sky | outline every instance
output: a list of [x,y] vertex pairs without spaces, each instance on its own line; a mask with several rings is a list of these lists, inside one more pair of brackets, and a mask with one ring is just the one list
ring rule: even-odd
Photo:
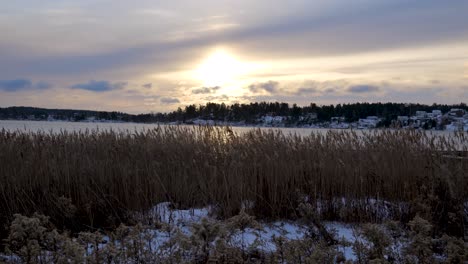
[[295,0],[283,1],[261,0],[132,0],[17,0],[3,2],[0,11],[0,107],[15,106],[27,106],[117,111],[132,113],[162,112],[171,111],[189,104],[203,104],[207,102],[244,103],[259,101],[276,101],[307,105],[313,102],[320,105],[359,102],[468,103],[468,1],[412,0]]

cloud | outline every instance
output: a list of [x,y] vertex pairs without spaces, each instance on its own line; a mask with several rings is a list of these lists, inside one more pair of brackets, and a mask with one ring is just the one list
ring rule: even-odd
[[[465,14],[459,10],[468,8],[467,3],[457,2],[457,6],[450,6],[440,1],[428,0],[423,3],[416,1],[363,1],[359,3],[335,3],[338,8],[332,9],[330,13],[314,14],[309,15],[302,11],[316,4],[313,0],[297,6],[305,9],[296,11],[295,15],[268,21],[271,23],[258,23],[236,30],[226,32],[230,40],[244,40],[250,44],[257,54],[261,53],[282,56],[294,54],[299,55],[313,55],[322,56],[326,54],[332,55],[346,54],[411,47],[422,45],[446,43],[452,41],[466,40],[467,29],[463,26],[468,22]],[[270,19],[274,16],[266,16]]]
[[149,89],[153,88],[152,87],[152,83],[145,83],[147,84],[143,84],[142,87]]
[[375,85],[359,84],[360,83],[354,84],[345,79],[340,79],[336,80],[321,81],[311,80],[297,81],[293,80],[291,81],[285,80],[280,83],[276,81],[271,81],[260,83],[255,83],[248,86],[248,88],[254,95],[252,96],[274,96],[291,97],[295,100],[300,97],[308,97],[313,96],[316,98],[326,95],[328,96],[333,94],[334,96],[341,95],[346,95],[346,93],[353,93],[357,94],[372,93],[384,90],[385,85],[383,84],[379,86]]
[[46,82],[41,81],[35,84],[30,80],[26,79],[14,79],[10,80],[0,80],[0,89],[1,91],[12,92],[23,90],[27,90],[38,89],[42,90],[44,89],[48,89],[52,87],[52,85]]
[[[388,87],[377,82],[381,80],[391,80],[395,75],[412,80],[407,85],[428,85],[427,80],[436,76],[448,90],[468,80],[467,48],[468,34],[468,17],[463,10],[467,10],[468,2],[464,1],[449,4],[439,0],[415,1],[394,0],[345,2],[336,0],[326,1],[297,1],[272,4],[267,0],[249,1],[233,1],[231,10],[242,10],[225,14],[225,5],[187,0],[167,2],[140,1],[139,9],[126,2],[111,6],[96,4],[91,6],[85,1],[69,6],[56,6],[52,13],[60,13],[64,16],[40,13],[44,6],[35,1],[25,0],[31,5],[26,5],[20,1],[10,1],[0,27],[6,35],[0,38],[0,80],[21,77],[57,80],[56,86],[68,86],[98,76],[112,82],[155,75],[159,77],[144,80],[153,82],[154,86],[145,87],[143,82],[138,85],[142,91],[161,90],[183,102],[203,103],[203,96],[193,96],[199,89],[189,89],[188,94],[195,98],[182,97],[186,92],[185,87],[200,88],[195,80],[178,73],[195,67],[203,55],[219,45],[224,45],[233,52],[233,56],[259,65],[258,74],[255,66],[250,73],[248,67],[235,86],[241,85],[248,95],[296,96],[290,100],[314,99],[320,103],[320,95],[357,97],[361,100],[376,95],[384,95]],[[323,81],[327,78],[348,80],[352,83],[327,87],[323,85],[315,87],[300,82],[308,77]],[[379,87],[379,93],[347,91],[354,84],[373,84]],[[47,87],[43,85],[26,84],[15,87],[5,83],[1,91]],[[159,82],[167,80],[173,82],[193,82],[184,86],[184,92],[177,93],[180,86],[166,87]],[[254,84],[272,79],[280,81],[280,87]],[[54,96],[68,96],[70,89],[54,89]],[[90,104],[96,93],[80,100],[82,105]],[[115,107],[124,107],[129,100],[114,100]],[[52,102],[53,97],[43,96],[37,101]],[[14,104],[28,102],[19,95]],[[210,26],[224,30],[199,31]],[[453,96],[451,100],[458,103],[459,97]],[[221,91],[205,94],[217,96]],[[294,81],[296,85],[287,85],[288,80]],[[0,96],[4,102],[8,102],[7,96]],[[435,96],[431,101],[443,100]],[[143,101],[135,98],[134,104]],[[50,49],[52,41],[56,48]],[[230,28],[229,24],[240,24]],[[160,105],[168,109],[173,106]]]
[[52,84],[42,81],[41,81],[37,83],[36,83],[35,87],[38,89],[47,89],[52,88]]
[[87,83],[76,84],[70,87],[70,88],[75,89],[79,89],[91,91],[96,92],[103,92],[115,90],[119,90],[123,88],[127,85],[127,82],[123,82],[111,83],[108,81],[98,81],[92,80]]
[[143,104],[147,106],[153,106],[158,104],[156,100],[160,98],[160,96],[147,96],[143,98],[143,102],[144,102]]
[[0,89],[6,91],[10,91],[10,92],[19,90],[23,90],[28,89],[32,87],[32,83],[30,80],[24,79],[16,79],[14,80],[0,80]]
[[334,88],[328,88],[323,91],[323,92],[327,94],[334,93],[336,92],[336,89]]
[[229,101],[230,97],[225,94],[218,96],[208,96],[204,98],[203,99],[207,101]]
[[279,83],[275,81],[270,81],[262,83],[257,83],[249,85],[249,90],[253,93],[258,93],[265,92],[270,94],[275,93],[277,92],[279,87]]
[[162,104],[173,104],[180,103],[180,100],[176,98],[168,97],[163,97],[159,99]]
[[195,89],[192,90],[192,93],[195,94],[210,94],[214,93],[222,87],[219,86],[215,86],[211,87],[203,87]]
[[342,80],[319,81],[313,80],[305,80],[301,82],[297,82],[293,81],[289,83],[287,82],[282,83],[282,88],[278,94],[286,95],[291,96],[310,96],[314,95],[314,97],[325,94],[335,93],[341,89],[339,88],[347,87],[350,85],[347,80],[340,79]]
[[[279,3],[273,7],[266,1],[240,1],[235,5],[237,10],[245,11],[230,14],[229,20],[219,14],[218,5],[198,4],[204,7],[195,9],[203,12],[194,12],[188,7],[195,7],[191,1],[179,1],[175,4],[157,4],[136,10],[128,3],[107,8],[100,7],[92,12],[85,12],[84,4],[77,4],[77,9],[83,12],[71,12],[64,22],[70,23],[70,31],[61,32],[62,24],[53,16],[33,16],[37,8],[19,5],[11,10],[26,10],[28,15],[12,11],[10,15],[15,18],[4,22],[3,28],[16,28],[0,41],[5,47],[0,53],[4,63],[0,63],[0,71],[22,76],[29,74],[72,75],[119,69],[131,76],[130,69],[136,72],[150,69],[166,71],[180,67],[181,62],[189,61],[194,56],[186,56],[193,51],[198,55],[200,50],[221,43],[239,47],[244,54],[266,54],[267,58],[303,55],[311,57],[316,56],[360,53],[375,50],[385,50],[457,41],[467,35],[467,17],[465,13],[468,3],[461,1],[448,5],[443,1],[432,0],[422,1],[399,1],[386,0],[349,2],[335,1],[295,1],[295,5]],[[199,17],[222,17],[215,24],[228,24],[232,21],[243,21],[240,26],[207,33],[193,32],[193,20]],[[150,23],[158,20],[160,14],[170,14],[175,11],[182,13],[170,22]],[[135,19],[135,13],[140,16],[139,12],[159,14],[152,20]],[[66,52],[49,48],[51,38],[58,42],[56,46],[64,48]],[[123,19],[110,19],[115,14],[123,15]],[[83,25],[82,20],[89,20],[93,27]],[[66,35],[57,38],[57,32]],[[42,47],[46,52],[38,53]],[[154,25],[146,28],[147,23]],[[123,42],[118,39],[132,40]],[[184,36],[177,38],[171,35]]]
[[379,91],[380,89],[379,87],[371,85],[354,85],[349,87],[348,87],[347,91],[351,93],[370,93]]
[[313,94],[318,92],[318,89],[314,87],[302,87],[298,89],[297,89],[295,93],[295,94],[300,95],[308,95]]

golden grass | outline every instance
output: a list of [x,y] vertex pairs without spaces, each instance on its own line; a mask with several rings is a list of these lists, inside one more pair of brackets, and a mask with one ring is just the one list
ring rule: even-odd
[[[361,212],[369,198],[394,202],[410,202],[429,190],[436,188],[442,180],[451,198],[463,201],[468,198],[468,160],[456,156],[468,152],[468,137],[463,132],[449,137],[429,135],[423,132],[402,130],[398,131],[378,130],[361,134],[351,131],[331,131],[325,134],[313,133],[305,137],[284,134],[279,131],[256,130],[243,134],[237,134],[227,127],[202,127],[162,126],[142,132],[95,131],[50,133],[38,132],[16,132],[0,131],[0,218],[2,224],[10,221],[15,213],[29,215],[37,211],[49,216],[57,224],[66,224],[68,228],[81,230],[84,226],[111,227],[125,221],[129,212],[148,209],[159,202],[169,201],[180,207],[190,207],[210,204],[218,207],[220,217],[229,217],[238,214],[243,201],[253,201],[251,213],[264,218],[294,218],[301,197],[308,197],[309,201],[320,201],[325,206],[336,198],[345,198],[349,201],[363,199],[344,220],[373,220]],[[67,218],[60,202],[64,197],[71,200],[77,211],[74,218]],[[333,204],[328,204],[328,218],[334,218]]]

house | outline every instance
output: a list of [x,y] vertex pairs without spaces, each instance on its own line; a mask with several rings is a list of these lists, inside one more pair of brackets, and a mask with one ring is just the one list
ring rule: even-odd
[[454,108],[449,111],[448,115],[452,117],[463,117],[466,113],[464,109],[463,109]]
[[427,114],[427,117],[431,119],[434,119],[442,116],[442,114],[441,110],[432,110],[432,112]]
[[343,116],[339,117],[331,117],[331,122],[335,122],[340,123],[338,122],[343,122],[345,121],[345,117]]
[[416,111],[415,115],[417,115],[415,116],[421,119],[422,118],[426,118],[428,114],[426,111]]
[[282,116],[275,116],[267,115],[262,118],[264,122],[264,123],[269,124],[277,124],[283,122],[286,118]]
[[369,116],[365,119],[359,119],[358,124],[358,128],[363,129],[375,128],[380,121],[380,119],[376,116]]

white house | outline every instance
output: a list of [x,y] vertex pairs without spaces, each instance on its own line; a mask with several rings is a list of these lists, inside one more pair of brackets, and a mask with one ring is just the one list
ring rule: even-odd
[[376,116],[369,116],[365,119],[359,119],[358,124],[358,128],[363,129],[369,128],[373,128],[377,127],[378,122],[379,124],[380,119]]
[[276,123],[275,124],[283,122],[286,118],[282,116],[273,116],[267,115],[262,118],[264,122],[264,123],[268,124],[272,124]]
[[415,115],[419,118],[426,118],[427,116],[427,112],[425,111],[416,111],[416,114]]
[[449,111],[448,115],[454,117],[463,117],[466,113],[464,109],[463,109],[454,108]]

